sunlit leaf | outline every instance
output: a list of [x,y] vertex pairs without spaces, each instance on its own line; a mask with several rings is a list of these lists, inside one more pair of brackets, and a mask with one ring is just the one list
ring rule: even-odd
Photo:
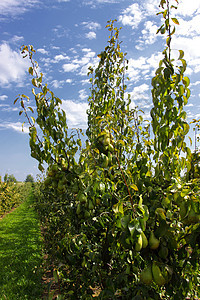
[[175,18],[171,18],[174,23],[178,25],[179,25],[179,21]]

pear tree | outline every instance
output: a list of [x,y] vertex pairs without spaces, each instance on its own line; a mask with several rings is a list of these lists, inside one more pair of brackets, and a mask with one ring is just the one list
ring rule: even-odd
[[26,107],[26,101],[29,97],[21,94],[16,100],[21,100],[22,111],[28,119],[31,151],[31,155],[38,160],[40,171],[45,163],[48,165],[45,178],[36,194],[36,203],[42,222],[46,229],[45,238],[48,246],[47,250],[55,265],[54,274],[64,298],[77,299],[92,299],[96,295],[100,299],[173,299],[198,298],[199,270],[200,207],[199,198],[199,178],[188,178],[186,182],[182,180],[182,172],[191,170],[191,153],[185,139],[189,129],[184,108],[190,96],[189,79],[185,74],[187,66],[182,49],[178,51],[179,55],[178,60],[172,59],[171,41],[179,21],[171,16],[171,10],[177,9],[178,1],[161,0],[160,5],[163,22],[157,32],[166,36],[166,45],[159,65],[152,80],[152,99],[151,120],[148,124],[143,118],[143,113],[137,107],[131,108],[131,96],[128,92],[128,80],[126,76],[128,61],[119,41],[120,30],[115,25],[115,21],[110,20],[107,25],[109,36],[108,46],[98,55],[99,63],[96,69],[89,67],[89,73],[91,85],[91,94],[89,98],[88,121],[85,146],[82,145],[82,130],[69,131],[65,112],[61,108],[61,101],[43,82],[43,75],[38,73],[38,66],[33,58],[34,50],[32,46],[22,46],[22,54],[29,57],[32,65],[29,69],[32,81],[37,114],[37,118],[29,117],[33,107]]

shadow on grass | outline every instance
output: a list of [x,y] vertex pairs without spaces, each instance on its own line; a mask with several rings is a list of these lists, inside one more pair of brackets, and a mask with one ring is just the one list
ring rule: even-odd
[[42,245],[39,224],[34,210],[30,207],[31,199],[30,199],[19,206],[15,211],[8,215],[2,220],[0,222],[0,299],[18,300],[19,299],[25,300],[26,299],[41,299],[41,281],[42,273],[40,267],[42,263]]

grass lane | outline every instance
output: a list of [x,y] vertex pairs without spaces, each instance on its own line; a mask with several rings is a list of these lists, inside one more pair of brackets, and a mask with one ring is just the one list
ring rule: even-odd
[[32,195],[30,194],[28,199],[23,203],[14,211],[3,218],[0,222],[0,299],[16,300],[35,299],[33,300],[41,299],[41,286],[42,268],[40,268],[42,261],[42,244],[39,223],[36,213],[31,206],[32,200]]

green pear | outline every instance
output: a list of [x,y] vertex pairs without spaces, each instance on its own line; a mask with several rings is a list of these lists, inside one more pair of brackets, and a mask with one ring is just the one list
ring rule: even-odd
[[109,160],[107,156],[105,155],[103,155],[101,165],[102,168],[104,168],[108,167]]
[[143,283],[147,285],[150,285],[153,279],[152,275],[152,271],[151,266],[149,266],[143,270],[140,275],[140,281]]
[[81,192],[79,192],[77,196],[77,198],[80,202],[81,203],[83,204],[86,203],[87,199],[87,197],[85,193]]
[[149,245],[150,249],[154,250],[158,248],[160,243],[160,242],[155,236],[153,231],[151,231],[149,241]]
[[142,235],[140,234],[137,241],[135,245],[135,249],[138,253],[142,248]]
[[146,236],[142,230],[141,234],[142,238],[142,248],[146,248],[148,245],[148,241],[146,237]]
[[141,228],[144,232],[146,228],[146,220],[142,219],[140,219],[140,222]]
[[152,268],[153,279],[156,284],[160,286],[164,285],[166,282],[165,278],[164,278],[158,265],[154,262],[153,261]]

